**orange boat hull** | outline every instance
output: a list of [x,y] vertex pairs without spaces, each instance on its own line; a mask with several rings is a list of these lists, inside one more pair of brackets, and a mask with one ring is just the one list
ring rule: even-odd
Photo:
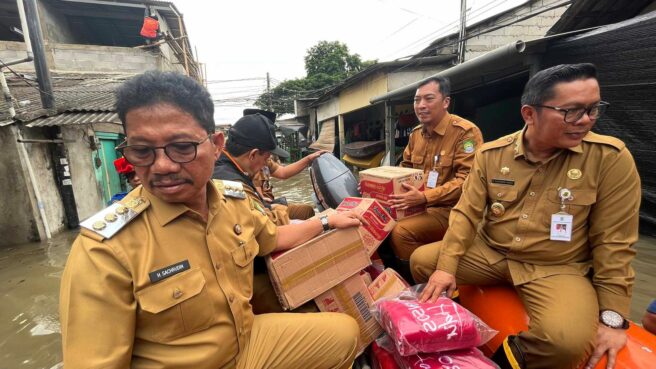
[[[459,286],[461,304],[484,321],[491,327],[500,332],[493,339],[480,348],[486,355],[491,356],[501,344],[506,336],[527,330],[529,319],[522,303],[514,289],[502,286],[489,286],[485,287],[473,286]],[[647,369],[656,368],[656,337],[637,325],[632,323],[627,332],[628,338],[626,347],[619,352],[616,362],[615,369]],[[605,356],[595,367],[595,369],[605,369],[607,361]]]

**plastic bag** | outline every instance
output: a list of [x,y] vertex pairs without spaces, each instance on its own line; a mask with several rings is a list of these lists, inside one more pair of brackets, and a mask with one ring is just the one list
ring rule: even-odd
[[[377,320],[388,334],[399,354],[406,356],[421,353],[428,353],[464,349],[479,346],[490,340],[497,332],[489,327],[476,316],[460,305],[446,297],[439,297],[435,303],[422,303],[418,301],[419,291],[424,288],[422,284],[403,291],[398,297],[377,301],[374,306],[374,314]],[[385,342],[378,342],[380,346],[386,347]]]
[[436,353],[423,353],[407,356],[402,356],[397,353],[393,354],[398,365],[403,369],[499,369],[498,365],[483,355],[483,353],[474,347],[468,349]]

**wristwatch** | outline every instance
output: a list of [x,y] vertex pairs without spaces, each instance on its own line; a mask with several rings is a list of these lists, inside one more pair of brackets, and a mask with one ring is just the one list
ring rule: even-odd
[[612,310],[603,310],[600,314],[600,322],[606,326],[615,329],[629,329],[629,324],[628,320],[624,319],[620,314]]
[[327,215],[323,215],[319,218],[323,227],[323,230],[324,232],[329,230],[332,228],[330,228]]

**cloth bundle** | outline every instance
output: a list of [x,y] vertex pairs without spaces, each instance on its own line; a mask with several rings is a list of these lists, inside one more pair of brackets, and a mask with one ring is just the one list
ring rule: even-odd
[[450,299],[445,297],[439,297],[435,303],[420,302],[416,299],[408,299],[398,298],[376,302],[379,322],[387,332],[392,339],[398,352],[403,356],[412,355],[422,352],[426,353],[455,350],[474,347],[478,346],[488,341],[496,332],[492,330],[477,317],[461,306]]
[[452,369],[456,368],[461,369],[498,369],[498,366],[488,358],[484,356],[482,352],[475,348],[466,349],[446,352],[428,353],[423,353],[407,356],[402,356],[397,353],[394,354],[397,364],[403,369]]

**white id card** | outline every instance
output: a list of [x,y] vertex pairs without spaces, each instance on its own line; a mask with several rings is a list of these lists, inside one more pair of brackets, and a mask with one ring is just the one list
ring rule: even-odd
[[550,240],[559,241],[571,241],[572,230],[573,220],[573,216],[569,214],[563,213],[559,213],[551,215],[551,223]]
[[427,187],[430,188],[434,188],[437,186],[437,182],[439,177],[439,173],[436,171],[433,170],[429,172],[429,175],[427,181]]

